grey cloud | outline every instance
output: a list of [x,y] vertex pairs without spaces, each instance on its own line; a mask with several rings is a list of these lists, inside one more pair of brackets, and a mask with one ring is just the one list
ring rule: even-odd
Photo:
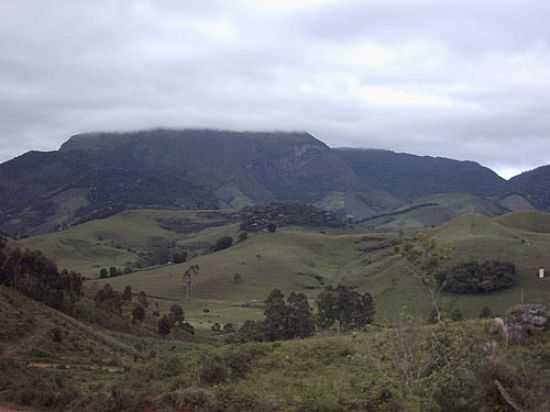
[[330,145],[373,147],[475,160],[502,171],[527,169],[550,162],[545,150],[550,122],[546,115],[550,105],[550,28],[544,19],[550,13],[550,4],[538,1],[499,0],[477,1],[392,0],[367,2],[356,0],[310,0],[302,2],[224,1],[71,1],[24,0],[3,4],[0,16],[0,161],[31,149],[54,150],[74,132],[158,127],[224,127],[238,129],[308,130]]

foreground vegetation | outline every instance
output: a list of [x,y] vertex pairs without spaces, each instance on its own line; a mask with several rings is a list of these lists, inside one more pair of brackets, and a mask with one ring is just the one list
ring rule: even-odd
[[[542,228],[535,232],[532,214],[515,214],[495,219],[477,215],[465,215],[423,233],[364,233],[362,228],[328,229],[266,227],[265,231],[243,235],[236,223],[215,221],[220,216],[158,211],[138,211],[90,222],[63,232],[24,240],[19,245],[41,244],[62,252],[62,265],[80,259],[65,247],[78,236],[96,240],[91,249],[100,255],[101,267],[94,267],[88,257],[80,265],[105,274],[103,278],[85,281],[77,273],[61,270],[41,253],[17,250],[15,241],[0,249],[0,315],[4,322],[0,332],[0,400],[46,409],[74,411],[291,411],[545,411],[550,409],[550,332],[535,333],[519,344],[502,339],[492,316],[504,316],[509,307],[522,301],[548,303],[549,289],[536,275],[538,267],[550,264],[543,250],[550,250],[550,235]],[[124,274],[102,250],[116,235],[123,254],[154,256],[159,243],[186,255],[184,261]],[[171,241],[150,243],[149,234],[165,236]],[[125,233],[129,221],[144,224]],[[119,223],[120,234],[108,225]],[[72,246],[88,250],[77,241]]]
[[[2,297],[1,314],[13,328],[3,329],[0,386],[1,399],[37,407],[76,411],[132,411],[155,410],[162,411],[380,411],[512,411],[495,382],[499,383],[513,400],[525,410],[544,411],[549,407],[547,396],[550,390],[550,335],[546,333],[532,338],[524,345],[505,345],[499,337],[491,333],[492,321],[443,322],[437,325],[420,327],[404,316],[399,324],[386,328],[371,325],[361,332],[278,342],[225,344],[210,337],[209,343],[186,342],[173,338],[166,339],[109,331],[98,326],[90,327],[7,289],[0,289]],[[32,325],[27,330],[14,326],[21,321]],[[56,327],[63,329],[59,337],[52,330]]]

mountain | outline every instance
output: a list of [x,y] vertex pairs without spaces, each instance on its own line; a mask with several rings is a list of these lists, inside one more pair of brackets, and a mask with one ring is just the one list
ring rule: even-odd
[[0,228],[8,233],[39,233],[53,230],[58,227],[105,215],[126,208],[152,208],[213,209],[227,207],[238,207],[272,200],[311,202],[321,201],[329,193],[366,193],[375,211],[398,205],[398,201],[383,199],[379,206],[351,169],[336,153],[323,143],[307,133],[264,133],[205,130],[153,130],[131,133],[92,133],[73,136],[56,152],[31,152],[0,165]]
[[318,207],[352,215],[359,219],[387,212],[405,206],[418,197],[450,192],[460,192],[481,196],[491,196],[500,192],[506,183],[492,171],[476,163],[439,158],[423,157],[378,150],[332,149],[308,133],[258,132],[241,132],[210,130],[175,130],[159,129],[124,133],[89,133],[72,136],[58,151],[46,152],[33,151],[0,165],[0,230],[10,235],[24,235],[44,233],[88,220],[108,216],[125,209],[153,208],[166,209],[196,209],[239,208],[244,206],[275,201],[295,201],[314,204]]
[[550,210],[550,165],[546,165],[523,173],[510,179],[508,184],[510,192],[514,192],[519,194],[526,198],[535,208],[545,210]]
[[341,156],[352,169],[362,182],[377,190],[389,193],[399,198],[407,200],[413,200],[419,197],[440,193],[457,192],[485,196],[490,196],[502,193],[507,182],[491,170],[475,162],[469,161],[459,161],[441,157],[419,156],[383,150],[337,148]]

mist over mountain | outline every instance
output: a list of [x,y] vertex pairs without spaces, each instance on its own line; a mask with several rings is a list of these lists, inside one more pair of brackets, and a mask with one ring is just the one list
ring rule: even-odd
[[[485,197],[496,197],[508,193],[509,184],[491,170],[476,163],[442,158],[417,156],[382,150],[332,149],[308,133],[296,132],[241,132],[214,130],[159,130],[119,133],[112,132],[79,134],[72,137],[57,151],[49,152],[32,151],[0,165],[0,229],[11,234],[41,233],[127,208],[163,208],[196,209],[238,208],[248,205],[273,201],[298,201],[362,218],[386,212],[402,206],[419,197],[438,193],[459,192]],[[526,194],[538,207],[545,207],[546,203],[538,185],[533,185],[533,193],[525,189],[515,191]],[[524,179],[517,177],[510,187],[519,187]]]

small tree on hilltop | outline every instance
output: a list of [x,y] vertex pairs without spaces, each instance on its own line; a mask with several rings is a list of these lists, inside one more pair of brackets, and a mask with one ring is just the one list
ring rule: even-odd
[[277,226],[273,223],[269,223],[267,227],[268,232],[272,233],[276,232]]
[[445,261],[449,259],[450,249],[438,247],[434,239],[422,234],[420,234],[411,240],[406,241],[401,249],[402,254],[407,260],[412,268],[414,275],[418,277],[428,292],[431,300],[432,309],[436,317],[436,322],[441,322],[441,312],[439,303],[441,293],[446,285],[446,280],[438,280],[437,277],[438,272]]
[[242,280],[242,277],[240,273],[235,273],[233,276],[233,283],[236,284],[240,284]]
[[170,321],[166,315],[164,315],[158,322],[158,332],[163,338],[169,335],[171,331],[171,325]]
[[119,272],[117,268],[113,266],[109,268],[109,276],[111,277],[115,277],[119,275]]
[[109,273],[107,269],[105,268],[103,268],[100,270],[99,277],[102,279],[108,278],[109,277]]

